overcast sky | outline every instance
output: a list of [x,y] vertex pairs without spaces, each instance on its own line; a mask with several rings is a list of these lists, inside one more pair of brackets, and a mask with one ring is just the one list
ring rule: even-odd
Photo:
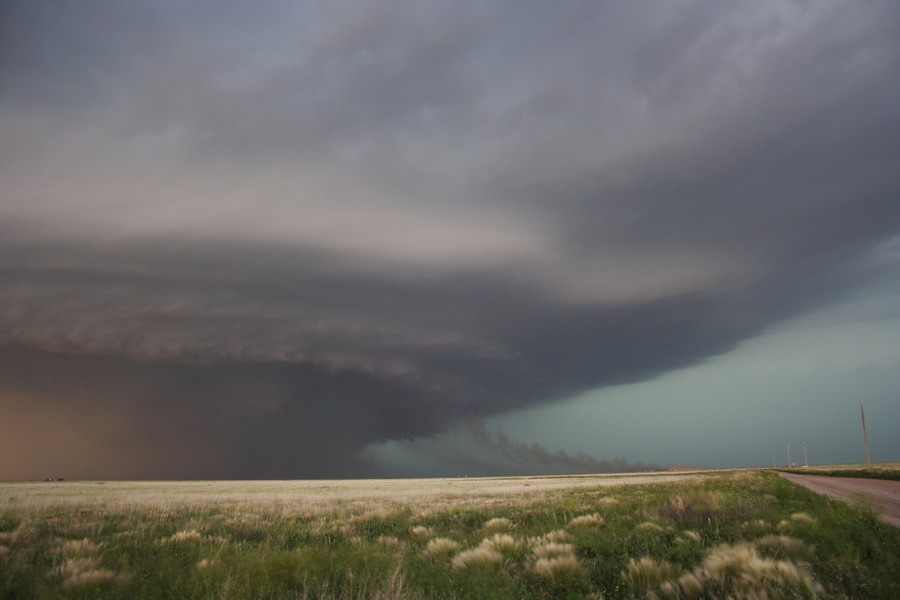
[[864,460],[858,411],[866,404],[875,460],[900,460],[900,73],[900,5],[893,0],[849,1],[436,2],[14,1],[0,3],[0,478],[271,478],[565,472],[689,464],[717,466],[782,463],[805,442],[812,462]]

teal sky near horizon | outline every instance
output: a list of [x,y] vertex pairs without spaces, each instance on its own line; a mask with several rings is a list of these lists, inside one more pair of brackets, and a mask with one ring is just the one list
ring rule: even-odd
[[[606,457],[622,456],[636,462],[696,467],[786,466],[790,443],[791,463],[803,465],[805,443],[809,464],[864,463],[866,459],[859,405],[865,407],[871,459],[875,462],[896,462],[900,455],[900,352],[900,290],[895,285],[882,288],[878,294],[783,323],[727,352],[690,367],[668,372],[650,380],[585,391],[577,395],[486,419],[484,426],[501,431],[515,440],[540,440],[550,451]],[[439,463],[443,475],[454,475],[455,464],[479,465],[479,449],[466,441],[463,436],[446,436],[425,444],[385,442],[367,450],[383,471],[423,477]]]
[[693,466],[765,466],[773,462],[785,466],[790,442],[792,462],[803,464],[802,445],[805,441],[810,462],[820,464],[866,462],[859,406],[865,406],[872,461],[897,461],[900,453],[900,353],[900,315],[870,321],[833,323],[817,319],[785,324],[701,365],[664,374],[654,380],[591,391],[553,405],[526,410],[488,422],[519,438],[548,440],[547,431],[564,432],[552,446],[602,456],[620,454],[636,461]]

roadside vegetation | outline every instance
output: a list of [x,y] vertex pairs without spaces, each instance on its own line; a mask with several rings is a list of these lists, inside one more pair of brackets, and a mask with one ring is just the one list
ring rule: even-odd
[[779,469],[779,471],[798,474],[830,476],[838,477],[864,478],[900,481],[900,463],[881,463],[868,466],[862,465],[816,466],[799,469],[795,468],[787,469]]
[[195,494],[176,502],[162,490],[148,501],[146,483],[136,501],[73,501],[60,491],[48,498],[39,486],[0,485],[0,598],[414,598],[874,598],[900,598],[900,531],[882,523],[870,512],[820,497],[767,471],[744,471],[614,486],[579,479],[574,487],[553,488],[523,477],[499,493],[494,480],[472,481],[465,495],[450,495],[454,479],[414,484],[446,489],[448,493],[412,494],[397,481],[397,494],[332,495],[326,503],[275,492],[267,500],[253,496],[228,498]]

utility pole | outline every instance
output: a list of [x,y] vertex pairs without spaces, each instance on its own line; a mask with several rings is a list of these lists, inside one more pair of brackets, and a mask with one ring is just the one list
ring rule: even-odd
[[787,442],[787,448],[788,464],[788,468],[791,468],[792,464],[791,466],[790,446],[790,442]]
[[776,467],[776,458],[774,454],[773,456],[773,469],[777,468]]
[[866,452],[867,466],[870,466],[870,455],[867,434],[864,412],[863,406],[861,403],[860,407],[861,413],[862,425],[864,437],[865,448]]
[[805,440],[801,443],[803,444],[804,458],[805,467],[809,467],[808,461],[807,452],[805,444]]

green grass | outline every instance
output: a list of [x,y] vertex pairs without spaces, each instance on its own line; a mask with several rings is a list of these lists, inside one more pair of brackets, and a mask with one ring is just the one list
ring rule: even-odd
[[900,481],[900,467],[895,462],[888,465],[877,465],[870,467],[859,467],[861,468],[849,467],[832,468],[824,467],[813,467],[801,469],[779,469],[779,471],[790,473],[805,475],[815,475],[839,477],[862,478],[888,480]]
[[[44,488],[60,496],[48,499],[39,486],[0,485],[0,598],[610,598],[760,597],[900,598],[900,531],[882,523],[870,512],[820,497],[769,472],[736,472],[670,481],[611,486],[585,479],[573,487],[531,489],[536,480],[516,479],[517,492],[478,491],[480,483],[443,480],[413,484],[393,483],[372,497],[336,492],[318,503],[316,494],[233,497],[197,495],[182,503],[167,499],[163,483],[157,501],[138,494],[132,502],[100,497],[70,501],[56,488]],[[440,537],[457,541],[459,549],[430,556],[425,550],[430,540]],[[574,517],[597,514],[603,521],[571,526]],[[471,549],[472,562],[454,569],[454,558]],[[491,518],[507,518],[510,524],[485,529]],[[466,485],[465,492],[424,494]],[[400,491],[403,486],[420,485],[423,492]],[[153,484],[141,484],[141,494],[153,492]]]

